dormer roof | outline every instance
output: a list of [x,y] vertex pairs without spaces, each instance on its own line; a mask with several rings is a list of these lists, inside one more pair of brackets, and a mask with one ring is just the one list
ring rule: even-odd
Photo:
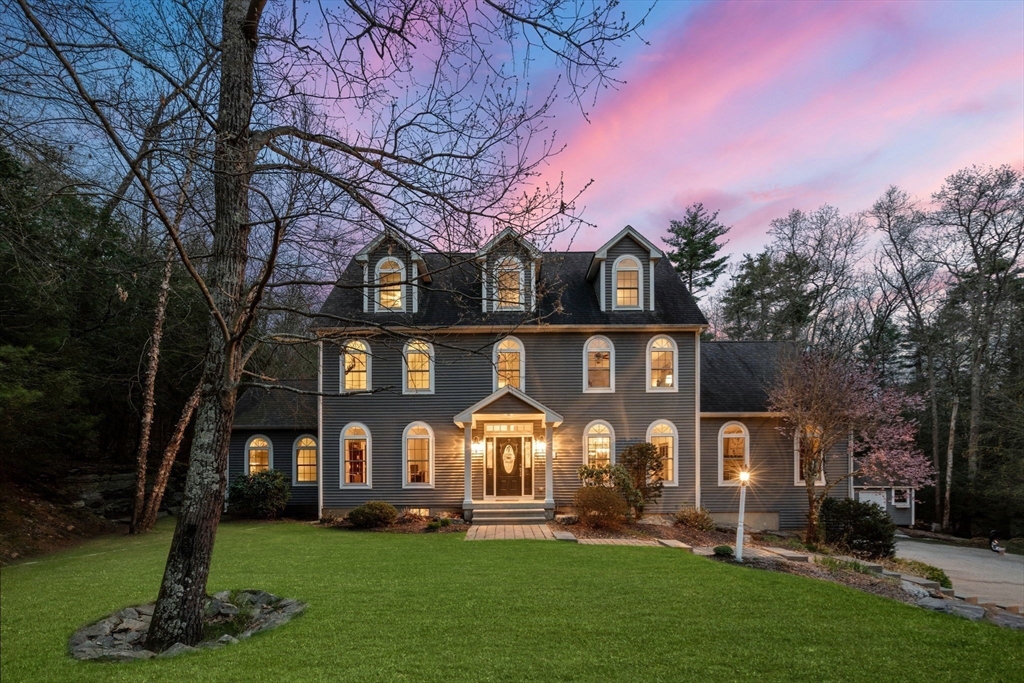
[[650,260],[655,262],[661,259],[665,255],[660,249],[631,226],[627,225],[626,227],[607,242],[595,252],[593,260],[588,271],[587,278],[589,280],[596,276],[601,262],[607,259],[608,250],[614,246],[627,236],[631,238],[649,251],[649,256]]
[[477,258],[481,258],[507,238],[511,238],[523,246],[534,260],[540,260],[544,253],[512,227],[507,227],[496,235],[479,249],[475,254]]
[[430,282],[429,271],[427,268],[426,262],[420,253],[412,247],[410,243],[405,239],[396,231],[387,229],[372,240],[366,245],[353,257],[354,261],[362,263],[368,262],[370,254],[379,247],[381,243],[388,239],[390,239],[396,242],[408,251],[411,260],[420,266],[420,273],[424,273],[423,278],[426,282]]

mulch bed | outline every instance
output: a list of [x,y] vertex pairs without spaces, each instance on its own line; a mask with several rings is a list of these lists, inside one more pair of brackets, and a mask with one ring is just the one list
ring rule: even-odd
[[899,580],[840,569],[833,571],[817,564],[792,562],[780,559],[745,558],[744,565],[758,569],[792,574],[829,581],[908,604],[916,604],[917,598],[901,588]]
[[466,532],[469,528],[468,524],[454,521],[449,525],[434,529],[428,528],[429,519],[413,519],[401,518],[391,526],[374,529],[358,529],[346,521],[333,521],[328,524],[333,528],[370,533],[417,534],[430,533],[449,533]]
[[[614,529],[588,527],[580,524],[566,525],[555,522],[548,522],[548,526],[554,531],[568,531],[578,538],[613,539],[668,539],[677,540],[692,546],[701,546],[734,545],[736,538],[735,531],[721,530],[703,532],[675,524],[671,525],[649,524],[626,524]],[[745,535],[745,544],[761,545],[750,535]]]

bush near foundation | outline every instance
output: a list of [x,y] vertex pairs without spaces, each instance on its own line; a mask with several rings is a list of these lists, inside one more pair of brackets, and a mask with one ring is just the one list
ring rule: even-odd
[[231,513],[258,519],[274,519],[285,509],[291,494],[290,483],[282,472],[275,470],[267,470],[238,478],[229,487],[228,508]]
[[395,522],[398,516],[398,510],[392,505],[384,501],[368,501],[368,502],[351,510],[348,514],[347,519],[354,527],[366,529],[390,526]]
[[826,544],[846,550],[856,556],[871,559],[876,559],[893,557],[895,553],[895,538],[896,526],[884,509],[872,503],[861,502],[851,499],[840,499],[826,498],[821,507],[819,519],[824,532]]
[[684,507],[675,514],[676,523],[682,526],[699,531],[708,532],[714,531],[716,527],[714,518],[709,511],[703,508]]
[[581,524],[594,527],[614,528],[622,524],[628,512],[628,507],[624,498],[615,490],[609,487],[601,486],[585,486],[578,489],[574,495],[574,505]]

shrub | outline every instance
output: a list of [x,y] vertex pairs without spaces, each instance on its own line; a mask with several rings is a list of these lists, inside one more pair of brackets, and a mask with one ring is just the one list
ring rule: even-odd
[[434,520],[427,523],[427,529],[434,531],[439,530],[443,525],[440,520]]
[[375,528],[392,525],[398,517],[397,509],[392,505],[384,501],[369,501],[363,505],[355,508],[348,513],[348,521],[358,528]]
[[720,545],[713,548],[713,551],[716,556],[723,557],[732,557],[734,553],[732,547],[727,545]]
[[268,470],[240,477],[233,482],[229,489],[229,509],[243,516],[261,519],[273,519],[282,512],[287,504],[291,494],[290,484],[282,472],[275,470]]
[[626,500],[637,520],[642,518],[645,507],[661,498],[663,486],[660,474],[662,465],[658,450],[652,443],[644,442],[627,447],[621,454],[617,467],[621,467],[627,476],[616,478],[613,470],[613,479],[617,488]]
[[945,588],[952,588],[952,584],[950,579],[946,573],[942,569],[917,560],[912,560],[901,558],[893,558],[885,564],[891,569],[921,577],[938,583]]
[[588,526],[603,527],[615,527],[622,523],[628,511],[627,503],[618,492],[612,488],[601,486],[585,486],[578,489],[574,495],[574,503],[580,523]]
[[850,499],[839,499],[827,498],[822,504],[819,517],[821,526],[824,531],[826,543],[842,548],[854,555],[871,559],[892,557],[895,552],[895,536],[896,526],[882,508],[872,503],[861,502]]
[[837,573],[844,570],[851,571],[863,574],[874,574],[869,568],[859,562],[855,561],[840,560],[835,558],[824,556],[819,556],[814,559],[815,563],[825,568],[832,573]]
[[675,514],[676,524],[699,531],[707,532],[714,531],[716,527],[714,519],[710,512],[703,508],[684,507]]

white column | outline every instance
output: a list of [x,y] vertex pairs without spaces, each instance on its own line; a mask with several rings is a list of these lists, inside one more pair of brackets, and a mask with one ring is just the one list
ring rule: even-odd
[[546,434],[545,438],[546,442],[545,465],[545,506],[553,506],[554,502],[553,493],[553,462],[554,458],[553,439],[553,428],[551,424],[547,422],[546,427]]
[[472,422],[467,422],[464,429],[465,433],[464,444],[464,506],[469,506],[472,502]]

